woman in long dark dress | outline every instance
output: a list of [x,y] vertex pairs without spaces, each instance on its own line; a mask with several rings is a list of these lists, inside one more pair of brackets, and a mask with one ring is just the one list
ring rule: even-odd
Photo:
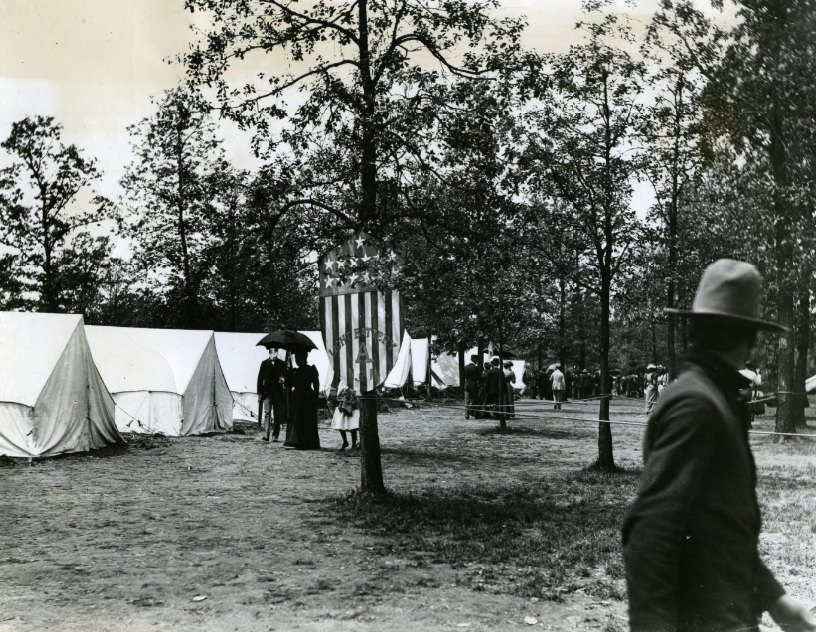
[[301,449],[320,449],[317,419],[317,405],[319,389],[319,376],[316,367],[307,363],[307,351],[295,353],[297,367],[288,369],[286,380],[286,386],[289,397],[289,413],[288,422],[292,427],[291,432],[287,432],[285,446]]

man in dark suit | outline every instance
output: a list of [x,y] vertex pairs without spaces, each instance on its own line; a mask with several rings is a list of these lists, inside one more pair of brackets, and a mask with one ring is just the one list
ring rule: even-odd
[[278,442],[281,424],[286,422],[286,396],[284,387],[286,368],[285,362],[277,358],[277,348],[269,348],[269,357],[262,362],[260,366],[257,383],[257,391],[259,400],[263,405],[263,410],[265,429],[264,441],[269,441],[271,429],[273,442]]
[[471,415],[476,417],[475,405],[478,397],[480,377],[480,372],[477,363],[478,359],[478,355],[471,355],[469,363],[464,368],[464,374],[465,418],[468,419]]
[[676,382],[666,387],[650,418],[644,438],[644,465],[639,493],[623,524],[623,540],[631,631],[636,632],[758,631],[758,618],[766,609],[783,629],[801,631],[816,630],[816,617],[798,600],[788,595],[761,560],[758,551],[760,515],[756,494],[756,471],[748,439],[747,403],[740,395],[747,381],[738,371],[750,356],[759,330],[784,330],[779,325],[760,319],[761,278],[753,265],[723,258],[708,267],[702,277],[690,311],[665,310],[688,318],[690,347],[685,368]]
[[505,375],[501,367],[500,360],[498,357],[494,357],[491,361],[489,370],[483,375],[485,396],[484,407],[488,414],[494,414],[497,418],[501,418],[507,398],[506,391],[507,389]]

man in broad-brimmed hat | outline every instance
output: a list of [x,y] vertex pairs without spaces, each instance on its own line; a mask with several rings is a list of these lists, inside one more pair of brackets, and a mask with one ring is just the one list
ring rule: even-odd
[[748,382],[739,372],[750,356],[759,330],[784,331],[778,324],[760,319],[761,278],[754,265],[722,258],[704,271],[690,311],[665,310],[688,318],[690,346],[686,364],[677,381],[666,387],[649,420],[644,440],[644,466],[639,493],[624,522],[623,539],[631,628],[634,632],[731,630],[756,631],[762,611],[769,611],[774,620],[788,630],[816,630],[816,617],[800,602],[787,594],[758,556],[760,516],[755,489],[756,473],[748,440],[746,404],[739,394]]

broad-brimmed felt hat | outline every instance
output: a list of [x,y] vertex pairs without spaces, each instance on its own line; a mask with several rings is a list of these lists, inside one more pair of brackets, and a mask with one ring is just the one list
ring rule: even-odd
[[713,318],[725,320],[749,326],[755,329],[784,332],[788,329],[774,322],[764,320],[760,318],[761,287],[761,277],[756,267],[748,263],[729,259],[720,259],[708,266],[702,275],[690,310],[684,310],[665,308],[663,313],[696,318]]

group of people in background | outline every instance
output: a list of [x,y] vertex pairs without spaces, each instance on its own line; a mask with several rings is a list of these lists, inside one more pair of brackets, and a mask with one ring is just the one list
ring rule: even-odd
[[[308,353],[304,351],[294,353],[294,365],[279,358],[277,349],[269,348],[269,357],[261,363],[257,383],[257,389],[261,411],[259,424],[264,432],[263,441],[278,442],[282,426],[286,427],[284,447],[297,449],[320,449],[317,418],[319,391],[318,369],[308,363]],[[600,387],[600,371],[590,372],[586,369],[563,372],[560,364],[552,364],[546,369],[526,369],[523,376],[525,385],[524,395],[533,399],[552,400],[554,410],[561,410],[565,399],[586,400],[608,394],[645,400],[647,414],[651,414],[669,380],[668,370],[663,366],[648,364],[643,373],[611,374],[604,392]],[[472,355],[464,371],[465,418],[513,418],[515,414],[515,391],[516,377],[510,361],[502,362],[497,356],[479,366],[479,356]],[[358,450],[359,404],[356,392],[341,383],[337,392],[337,405],[332,416],[331,428],[339,432],[343,441],[339,451]],[[749,362],[741,373],[751,381],[750,400],[756,400],[761,379],[755,366]]]
[[465,418],[512,418],[515,414],[515,396],[513,386],[517,380],[512,368],[512,361],[505,361],[503,367],[500,358],[494,357],[488,362],[484,362],[481,370],[478,363],[479,355],[472,355],[469,362],[464,368]]

